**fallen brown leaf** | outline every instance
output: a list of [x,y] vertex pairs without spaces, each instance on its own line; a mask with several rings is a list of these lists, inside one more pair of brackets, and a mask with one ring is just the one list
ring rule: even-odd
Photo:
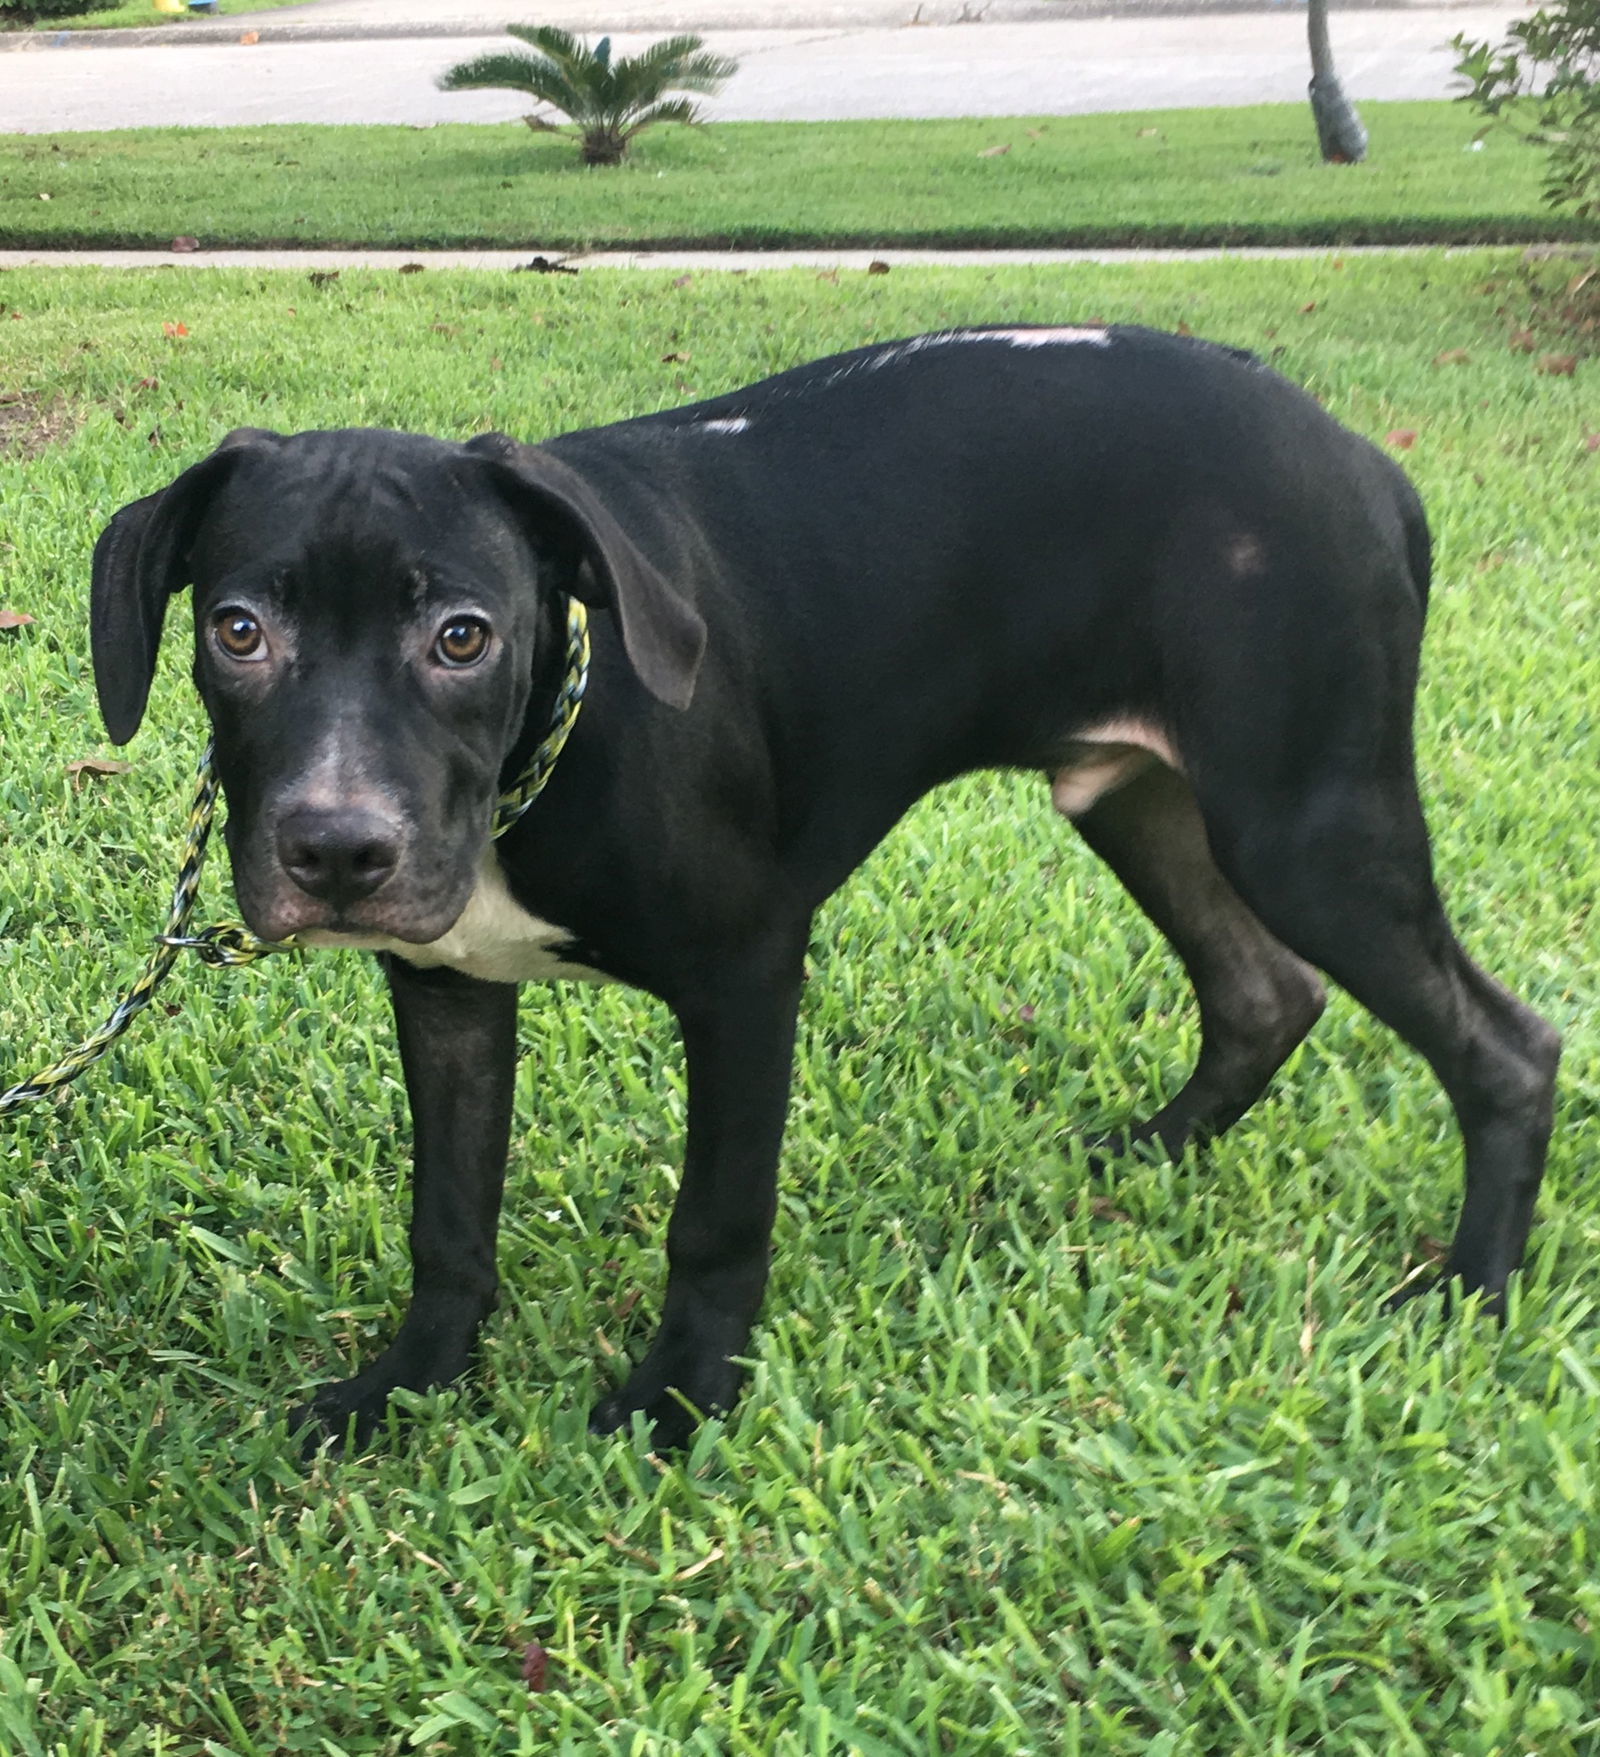
[[192,253],[198,251],[199,243],[196,237],[184,235],[178,235],[171,240],[170,249],[172,253]]
[[1416,430],[1408,429],[1395,429],[1386,433],[1385,438],[1386,443],[1398,449],[1412,449],[1418,436]]
[[1518,328],[1510,332],[1509,345],[1512,350],[1531,354],[1535,346],[1535,335],[1530,329]]
[[869,275],[881,275],[890,273],[890,264],[880,259],[874,259],[868,264],[865,272]]
[[74,777],[75,785],[80,784],[83,776],[112,776],[129,772],[132,767],[130,763],[108,758],[87,758],[68,762],[65,766],[67,773]]
[[1435,356],[1432,363],[1435,367],[1450,365],[1462,365],[1470,363],[1471,356],[1467,350],[1458,348],[1442,351]]
[[164,336],[173,339],[186,337],[189,333],[186,325],[180,322],[174,323],[164,321],[162,327]]
[[546,1689],[548,1670],[548,1653],[537,1641],[527,1643],[523,1650],[522,1677],[530,1693],[541,1693]]
[[8,630],[30,625],[36,620],[26,613],[0,608],[0,630]]
[[689,286],[693,284],[694,275],[686,273],[674,279],[670,284],[675,288],[680,288]]
[[245,46],[252,46],[258,44],[260,40],[259,32],[253,30],[242,33],[238,39],[239,44]]
[[415,262],[409,262],[399,266],[397,272],[401,274],[413,274],[423,272],[425,265]]
[[692,357],[689,353],[676,351],[667,353],[660,357],[662,363],[688,363]]
[[993,158],[1006,155],[1011,149],[1009,143],[1003,143],[980,151],[976,156],[983,158]]
[[1574,376],[1577,363],[1577,355],[1564,355],[1546,354],[1539,357],[1535,364],[1535,372],[1553,376]]

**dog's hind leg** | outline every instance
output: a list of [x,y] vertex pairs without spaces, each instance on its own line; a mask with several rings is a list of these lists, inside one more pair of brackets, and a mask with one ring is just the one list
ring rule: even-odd
[[1178,954],[1194,986],[1203,1034],[1196,1066],[1183,1088],[1154,1115],[1091,1143],[1093,1151],[1149,1142],[1176,1156],[1188,1142],[1205,1142],[1243,1116],[1320,1015],[1324,1002],[1323,986],[1313,970],[1271,935],[1217,869],[1189,781],[1170,767],[1152,762],[1124,785],[1102,795],[1072,820],[1087,842],[1109,866]]
[[1556,1031],[1470,961],[1452,932],[1433,885],[1427,835],[1408,761],[1390,760],[1357,777],[1342,772],[1308,777],[1292,796],[1274,792],[1272,812],[1246,801],[1235,781],[1202,806],[1220,866],[1270,929],[1334,980],[1429,1061],[1455,1109],[1465,1150],[1465,1200],[1444,1273],[1498,1301],[1525,1248],[1552,1124],[1554,1083],[1560,1044]]

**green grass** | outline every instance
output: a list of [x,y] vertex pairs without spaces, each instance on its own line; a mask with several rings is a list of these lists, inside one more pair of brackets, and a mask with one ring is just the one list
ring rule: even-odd
[[[532,134],[519,124],[434,127],[276,127],[14,137],[0,145],[0,242],[11,247],[166,245],[174,235],[197,236],[203,245],[592,246],[648,242],[684,246],[1193,244],[1519,241],[1600,234],[1549,212],[1539,198],[1544,155],[1503,133],[1471,147],[1480,118],[1444,102],[1362,106],[1372,134],[1372,158],[1362,166],[1321,166],[1304,105],[1065,118],[721,125],[705,130],[657,128],[640,139],[632,162],[614,171],[583,168],[571,143]],[[1009,142],[1005,156],[980,155]]]
[[[1381,1298],[1453,1223],[1460,1173],[1448,1107],[1418,1060],[1342,999],[1256,1110],[1200,1165],[1131,1164],[1093,1193],[1062,1132],[1108,1125],[1182,1079],[1197,1033],[1178,970],[1029,777],[974,779],[923,803],[818,921],[784,1175],[774,1280],[749,1395],[679,1463],[584,1434],[585,1409],[649,1335],[683,1116],[680,1062],[662,1009],[623,992],[530,988],[503,1250],[506,1291],[470,1387],[415,1401],[417,1428],[391,1450],[298,1473],[278,1413],[390,1333],[405,1296],[405,1111],[379,981],[354,954],[176,977],[162,1008],[68,1099],[0,1124],[0,1348],[10,1409],[0,1473],[0,1751],[26,1757],[551,1753],[645,1757],[1063,1757],[1592,1757],[1600,1742],[1594,1146],[1600,1101],[1600,958],[1595,913],[1600,587],[1592,361],[1563,378],[1506,349],[1500,267],[1431,255],[1407,260],[749,277],[345,275],[6,274],[6,382],[78,427],[31,458],[0,459],[5,522],[0,602],[37,620],[0,641],[0,1040],[8,1075],[29,1072],[96,1022],[163,912],[201,719],[188,684],[182,604],[130,773],[73,786],[64,765],[101,752],[84,635],[89,546],[115,507],[162,484],[232,425],[390,424],[460,435],[491,425],[529,436],[719,390],[818,353],[953,322],[1139,319],[1262,349],[1363,432],[1416,431],[1407,462],[1431,506],[1441,555],[1419,711],[1419,752],[1442,886],[1473,952],[1568,1033],[1559,1127],[1531,1255],[1508,1329],[1424,1307],[1384,1317]],[[526,1641],[550,1650],[550,1690],[530,1696],[518,1670]],[[206,910],[230,913],[222,867],[207,875]]]
[[105,9],[71,18],[46,20],[25,28],[41,32],[179,26],[205,16],[246,16],[291,6],[307,4],[309,0],[219,0],[216,15],[157,12],[146,0],[130,0],[127,4],[113,5]]

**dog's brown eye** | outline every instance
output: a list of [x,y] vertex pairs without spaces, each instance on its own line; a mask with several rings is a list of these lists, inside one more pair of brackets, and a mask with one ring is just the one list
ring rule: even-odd
[[250,659],[264,656],[265,644],[263,631],[255,618],[246,612],[235,610],[221,612],[214,622],[215,639],[225,653],[236,659]]
[[453,620],[442,629],[435,644],[436,654],[447,665],[459,667],[472,665],[483,657],[489,647],[490,629],[486,623],[476,617],[460,617]]

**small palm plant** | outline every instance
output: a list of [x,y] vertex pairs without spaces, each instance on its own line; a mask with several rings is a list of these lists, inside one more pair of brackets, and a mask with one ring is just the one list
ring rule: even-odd
[[[574,123],[586,165],[615,165],[622,161],[634,136],[656,122],[698,123],[698,108],[683,98],[664,98],[673,89],[713,94],[737,69],[736,61],[703,51],[703,38],[687,34],[658,41],[637,55],[613,60],[609,35],[590,50],[587,42],[558,27],[506,25],[506,31],[538,53],[503,52],[484,55],[449,68],[437,81],[441,90],[507,89],[525,92]],[[540,112],[523,118],[532,129],[564,132]]]

